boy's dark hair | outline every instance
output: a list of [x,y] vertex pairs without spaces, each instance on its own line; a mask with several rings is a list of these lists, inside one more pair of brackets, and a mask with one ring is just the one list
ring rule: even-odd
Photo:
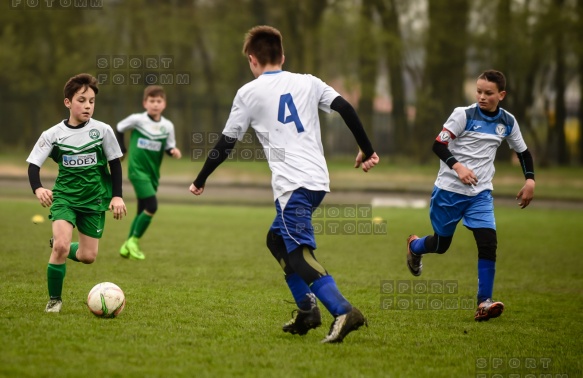
[[84,89],[82,93],[86,91],[88,87],[92,89],[96,95],[98,94],[97,79],[89,74],[83,73],[74,76],[70,78],[67,82],[64,87],[64,97],[72,101],[74,95],[82,88]]
[[282,58],[284,53],[281,33],[276,29],[270,26],[262,25],[264,26],[256,26],[252,28],[246,33],[243,48],[243,53],[247,59],[249,55],[254,55],[257,59],[260,65],[264,66],[268,64],[278,65],[282,63]]
[[144,94],[143,98],[144,102],[148,97],[161,97],[165,100],[166,100],[166,96],[164,88],[160,86],[156,85],[149,85],[151,86],[147,86],[144,90]]
[[503,73],[499,71],[495,70],[485,70],[478,78],[478,79],[482,79],[496,84],[498,89],[500,92],[505,90],[506,84],[506,79]]

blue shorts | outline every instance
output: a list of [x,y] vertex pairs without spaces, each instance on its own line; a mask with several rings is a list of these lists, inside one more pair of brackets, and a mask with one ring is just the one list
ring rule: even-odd
[[303,188],[298,188],[292,192],[284,194],[275,201],[276,212],[276,216],[270,229],[274,233],[283,237],[288,254],[296,249],[301,245],[305,245],[316,250],[316,245],[313,226],[312,225],[312,212],[319,206],[326,194],[326,191],[313,191]]
[[434,187],[431,198],[430,207],[430,218],[434,232],[441,236],[449,237],[453,235],[459,221],[463,218],[463,225],[469,228],[488,228],[496,230],[494,211],[493,198],[489,189],[481,192],[475,196],[468,196],[444,190]]

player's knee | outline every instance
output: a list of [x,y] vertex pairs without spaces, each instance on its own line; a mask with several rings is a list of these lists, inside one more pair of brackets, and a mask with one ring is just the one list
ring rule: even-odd
[[290,267],[309,285],[317,279],[328,274],[315,258],[312,251],[309,247],[302,245],[293,251],[288,255]]
[[487,228],[480,228],[478,229],[472,229],[477,246],[478,250],[478,258],[487,260],[496,261],[497,241],[497,235],[496,230]]
[[290,274],[294,273],[290,265],[288,258],[287,252],[284,241],[282,236],[277,234],[271,230],[267,233],[266,241],[266,245],[270,251],[273,256],[280,265],[286,274]]
[[153,216],[156,213],[158,208],[158,204],[156,196],[152,196],[141,200],[143,209],[149,216]]
[[97,249],[84,248],[80,247],[77,251],[76,256],[77,260],[85,264],[91,264],[95,262],[97,257],[98,252]]
[[436,233],[432,236],[428,236],[425,240],[425,246],[427,251],[433,251],[438,254],[444,254],[449,248],[453,239],[453,236],[449,236],[447,237],[438,235]]
[[152,201],[146,205],[145,210],[148,214],[152,216],[157,212],[158,206],[158,204],[156,198],[154,198],[153,201]]
[[70,243],[61,241],[59,239],[55,239],[53,242],[53,253],[60,257],[64,257],[68,256],[70,247]]
[[282,236],[277,234],[271,230],[267,234],[266,241],[266,245],[275,259],[279,262],[287,253],[285,246],[285,243]]
[[452,236],[446,237],[438,236],[438,241],[436,251],[436,253],[441,254],[445,253],[450,248],[453,237]]

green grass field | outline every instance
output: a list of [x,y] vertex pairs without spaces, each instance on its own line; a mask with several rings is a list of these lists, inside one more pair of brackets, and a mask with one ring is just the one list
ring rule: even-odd
[[[471,234],[461,226],[447,255],[425,257],[423,277],[412,278],[405,265],[405,238],[411,233],[428,234],[430,226],[426,209],[374,209],[374,216],[382,216],[387,222],[386,235],[319,235],[317,257],[335,278],[343,294],[368,317],[369,327],[350,334],[342,345],[320,345],[332,319],[326,311],[323,326],[302,337],[285,334],[280,330],[294,308],[279,266],[264,245],[265,235],[275,213],[270,207],[232,207],[189,204],[162,204],[141,245],[147,257],[143,263],[121,259],[117,251],[127,232],[132,218],[116,221],[109,217],[97,261],[90,266],[68,261],[63,297],[65,306],[60,314],[43,313],[46,302],[46,266],[49,255],[50,222],[34,225],[31,216],[48,212],[32,200],[0,199],[3,249],[0,267],[0,377],[196,377],[240,376],[245,377],[487,377],[503,377],[548,374],[575,377],[582,376],[583,259],[581,255],[580,236],[583,217],[581,210],[560,210],[496,208],[499,242],[495,298],[507,304],[502,317],[483,323],[473,322],[474,307],[432,309],[415,306],[427,299],[435,303],[473,299],[476,288],[476,251]],[[118,319],[98,319],[89,312],[84,303],[91,286],[104,281],[116,282],[125,292],[128,305]],[[390,291],[390,284],[415,285],[426,283],[456,285],[456,294],[400,294]],[[390,302],[414,304],[407,309],[388,309]]]

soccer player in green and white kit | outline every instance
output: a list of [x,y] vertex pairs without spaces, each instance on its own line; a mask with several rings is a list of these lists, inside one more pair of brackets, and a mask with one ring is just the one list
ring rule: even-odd
[[[70,111],[69,117],[41,134],[27,160],[29,164],[28,173],[31,188],[43,207],[50,207],[49,219],[53,221],[53,237],[51,241],[52,250],[47,269],[48,290],[50,298],[45,310],[47,312],[60,312],[62,305],[61,297],[66,268],[66,258],[91,265],[97,257],[99,240],[103,233],[105,221],[105,211],[111,210],[115,219],[120,219],[127,214],[126,207],[122,198],[122,167],[119,159],[122,155],[113,130],[109,125],[91,118],[94,110],[95,97],[98,92],[97,80],[89,74],[79,74],[69,79],[64,88],[64,104]],[[53,190],[43,188],[40,178],[40,167],[49,156],[58,164],[59,170]],[[72,243],[73,227],[78,227],[79,241]]]
[[137,214],[132,223],[127,241],[123,244],[120,250],[120,255],[125,258],[143,260],[145,257],[139,246],[138,242],[149,226],[153,217],[157,210],[157,200],[156,195],[160,177],[160,168],[164,152],[176,159],[181,158],[181,152],[176,146],[175,136],[173,123],[161,115],[166,106],[166,96],[163,88],[159,86],[149,86],[144,89],[143,105],[147,112],[132,114],[117,124],[118,140],[123,152],[125,153],[124,131],[132,130],[130,140],[130,150],[128,168],[128,176],[134,188],[138,201]]

